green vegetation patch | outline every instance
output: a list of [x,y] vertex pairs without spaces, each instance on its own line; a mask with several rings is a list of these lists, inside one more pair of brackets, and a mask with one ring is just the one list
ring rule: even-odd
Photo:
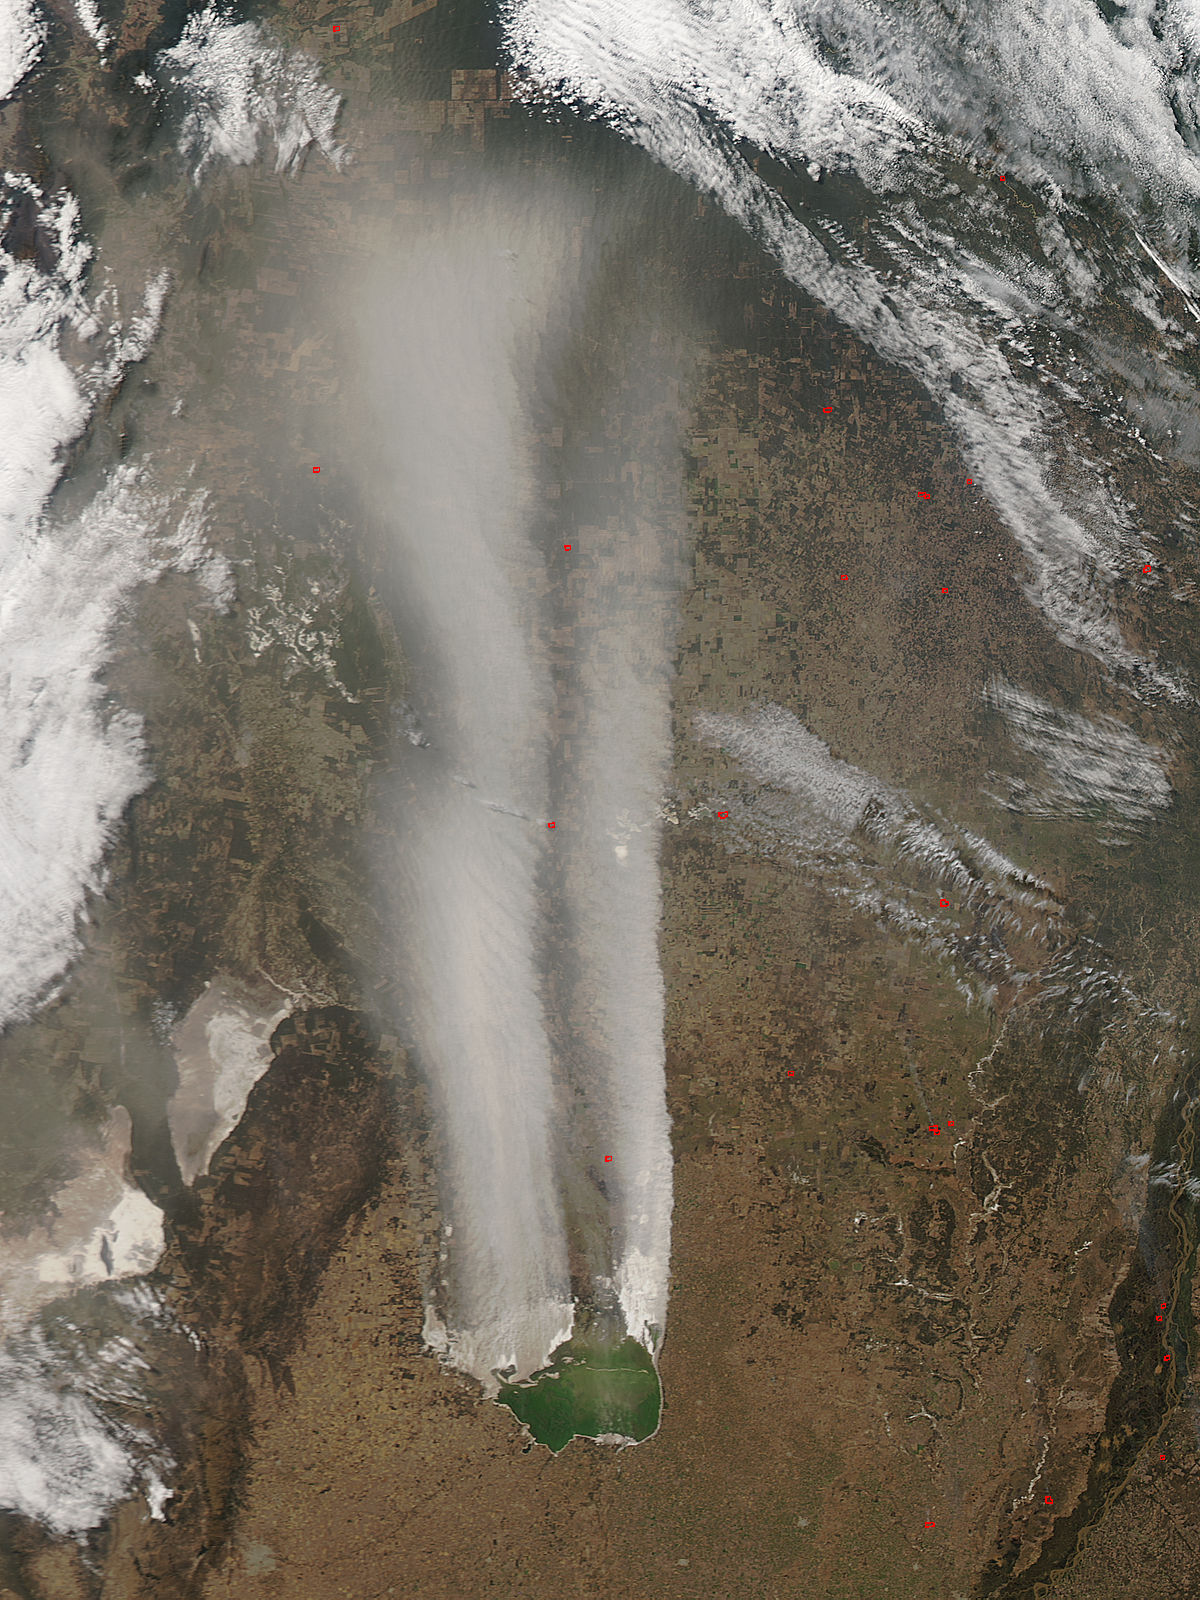
[[502,1385],[498,1397],[525,1425],[534,1438],[558,1453],[576,1436],[595,1438],[615,1435],[637,1443],[656,1431],[661,1413],[661,1385],[647,1348],[629,1336],[616,1344],[578,1335],[558,1347],[552,1354],[550,1365],[521,1382]]

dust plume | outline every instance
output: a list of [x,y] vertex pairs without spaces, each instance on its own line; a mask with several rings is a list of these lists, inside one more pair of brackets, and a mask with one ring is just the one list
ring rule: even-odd
[[[606,290],[599,237],[633,215],[591,196],[499,184],[467,215],[396,237],[362,299],[363,475],[413,680],[399,835],[377,862],[390,904],[414,1049],[434,1097],[445,1237],[425,1329],[431,1343],[486,1384],[537,1370],[572,1331],[580,1303],[656,1348],[665,1318],[671,1183],[662,1047],[663,991],[658,962],[657,808],[670,746],[668,691],[680,518],[654,523],[638,490],[625,497],[621,518],[589,517],[585,487],[571,515],[589,524],[575,565],[563,561],[564,526],[533,440],[604,410],[606,380],[573,381],[572,344],[629,344],[644,334]],[[680,474],[678,448],[647,446]]]

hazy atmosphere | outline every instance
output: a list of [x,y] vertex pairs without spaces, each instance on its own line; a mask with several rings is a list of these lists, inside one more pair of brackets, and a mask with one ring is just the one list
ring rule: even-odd
[[966,16],[914,4],[384,0],[348,11],[0,0],[0,1128],[0,1600],[279,1600],[496,1597],[1173,1600],[1195,1583],[1197,1147],[1196,603],[1200,491],[1200,28],[1184,0],[989,2]]

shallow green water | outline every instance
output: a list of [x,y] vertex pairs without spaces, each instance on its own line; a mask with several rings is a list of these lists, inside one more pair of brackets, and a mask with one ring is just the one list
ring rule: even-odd
[[650,1355],[644,1346],[629,1336],[616,1345],[584,1336],[567,1341],[553,1352],[551,1364],[522,1383],[502,1385],[498,1398],[526,1425],[533,1437],[557,1453],[575,1437],[618,1436],[637,1443],[656,1431],[661,1413],[661,1386]]

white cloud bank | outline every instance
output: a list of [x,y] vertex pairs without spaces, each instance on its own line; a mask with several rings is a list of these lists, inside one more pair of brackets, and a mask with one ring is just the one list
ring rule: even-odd
[[[1132,232],[1105,262],[1068,227],[1071,197],[1107,196],[1132,219],[1146,206],[1159,239],[1185,238],[1200,187],[1194,112],[1195,17],[1178,4],[1154,9],[1144,0],[1110,28],[1087,0],[1059,0],[1047,7],[1007,0],[945,13],[930,4],[900,10],[848,0],[510,0],[503,10],[509,52],[527,76],[526,95],[552,97],[594,112],[718,202],[775,257],[784,273],[878,352],[919,377],[959,435],[969,472],[1005,520],[1029,564],[1028,593],[1061,643],[1096,657],[1125,688],[1183,702],[1189,694],[1179,675],[1127,646],[1110,602],[1114,576],[1146,558],[1143,539],[1126,508],[1072,441],[1051,389],[1107,419],[1109,389],[1078,370],[1074,351],[1118,364],[1096,334],[1094,308],[1099,282],[1131,283],[1154,317],[1159,290]],[[875,196],[870,241],[851,237],[814,194],[784,203],[738,147],[741,140],[815,176],[827,168],[859,178]],[[1023,255],[1006,193],[987,168],[1040,188],[1034,221],[1041,245]],[[1171,395],[1170,384],[1155,390],[1156,411],[1180,424],[1193,402]]]
[[[47,504],[63,470],[63,452],[81,435],[95,409],[154,340],[169,284],[162,273],[148,282],[138,310],[103,327],[88,298],[85,275],[93,252],[79,233],[77,204],[67,195],[49,197],[28,180],[8,172],[3,200],[32,202],[55,259],[49,270],[0,250],[0,574],[0,1030],[29,1016],[53,994],[78,950],[89,896],[104,884],[103,859],[127,803],[149,779],[137,717],[114,705],[101,680],[115,631],[139,587],[169,570],[194,572],[217,604],[228,600],[228,571],[205,544],[203,495],[172,496],[153,490],[146,469],[127,463],[108,472],[88,504],[71,515],[54,515]],[[139,1403],[136,1380],[140,1358],[127,1340],[115,1340],[100,1351],[61,1348],[62,1317],[47,1329],[31,1321],[49,1300],[153,1268],[163,1245],[162,1214],[126,1176],[129,1118],[117,1110],[98,1149],[75,1150],[77,1173],[56,1195],[56,1218],[23,1238],[0,1241],[0,1503],[39,1518],[58,1533],[95,1527],[116,1500],[141,1484],[156,1515],[165,1501],[161,1454],[131,1417]],[[72,366],[62,354],[66,329],[92,356]],[[119,1389],[120,1415],[104,1408]]]
[[166,288],[161,277],[150,282],[142,310],[129,324],[110,327],[91,367],[73,370],[60,354],[61,331],[70,326],[81,339],[95,341],[101,329],[84,296],[84,274],[90,252],[78,236],[75,204],[63,197],[47,202],[37,188],[9,175],[9,183],[30,190],[58,241],[58,263],[49,273],[0,253],[0,433],[7,442],[0,471],[0,1027],[27,1017],[46,996],[79,947],[78,928],[88,897],[102,882],[101,860],[127,802],[147,781],[137,718],[113,706],[100,680],[116,625],[138,586],[170,569],[198,571],[216,598],[225,598],[227,578],[202,539],[204,500],[199,494],[182,501],[149,489],[144,471],[127,463],[113,470],[88,507],[64,522],[45,515],[46,503],[62,471],[61,450],[81,433],[94,406],[150,344]]
[[255,161],[264,138],[275,144],[275,171],[294,171],[314,142],[335,168],[344,165],[348,155],[333,137],[341,103],[338,94],[322,81],[318,63],[301,52],[287,50],[256,23],[233,21],[214,5],[190,17],[178,45],[159,54],[154,67],[160,81],[177,94],[184,111],[178,146],[197,182],[217,160],[243,165]]
[[47,33],[47,23],[39,8],[26,0],[5,0],[0,12],[0,101],[9,99],[39,56]]

